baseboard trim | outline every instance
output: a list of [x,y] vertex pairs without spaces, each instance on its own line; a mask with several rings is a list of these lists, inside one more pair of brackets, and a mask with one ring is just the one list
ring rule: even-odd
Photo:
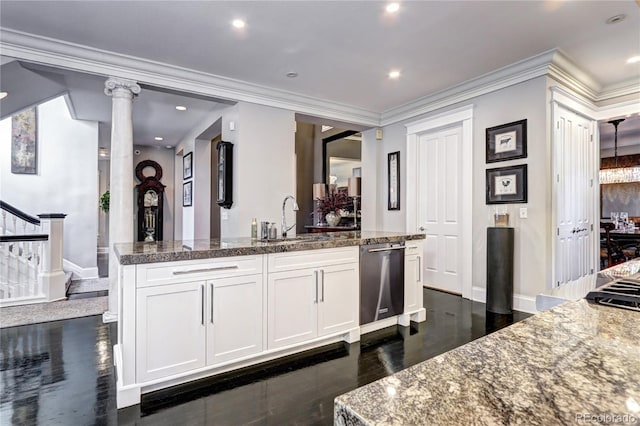
[[63,267],[64,271],[72,272],[72,279],[89,279],[98,278],[99,276],[97,265],[96,267],[83,268],[71,262],[66,259],[63,259]]
[[[536,307],[536,298],[519,294],[514,294],[513,301],[513,309],[519,311],[528,313],[535,314],[539,312]],[[472,300],[477,302],[486,303],[486,288],[474,286],[472,290]]]

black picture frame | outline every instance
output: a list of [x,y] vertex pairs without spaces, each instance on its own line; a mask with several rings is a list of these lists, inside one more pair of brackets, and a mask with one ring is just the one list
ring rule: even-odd
[[486,204],[498,204],[527,203],[527,164],[513,166],[489,169],[486,170]]
[[388,210],[400,210],[401,201],[400,196],[400,151],[396,151],[388,154]]
[[192,185],[192,181],[188,181],[183,184],[183,207],[185,207],[192,206],[193,190]]
[[192,156],[192,152],[189,152],[189,153],[183,156],[183,180],[189,179],[193,177],[193,169]]
[[527,158],[527,119],[517,121],[497,126],[486,129],[486,163],[491,163],[516,159]]

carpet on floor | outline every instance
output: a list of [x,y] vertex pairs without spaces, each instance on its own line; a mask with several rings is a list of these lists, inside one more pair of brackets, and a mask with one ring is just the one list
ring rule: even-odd
[[53,321],[97,315],[101,315],[108,309],[108,296],[80,299],[66,300],[44,303],[7,307],[0,308],[0,328],[4,328]]

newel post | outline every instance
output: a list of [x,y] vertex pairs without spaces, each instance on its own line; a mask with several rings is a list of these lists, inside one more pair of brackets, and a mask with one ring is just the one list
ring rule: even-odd
[[55,213],[48,214],[39,214],[42,228],[48,235],[48,240],[43,244],[42,257],[42,265],[38,277],[48,301],[60,300],[66,298],[65,277],[63,269],[63,241],[64,219],[67,214]]

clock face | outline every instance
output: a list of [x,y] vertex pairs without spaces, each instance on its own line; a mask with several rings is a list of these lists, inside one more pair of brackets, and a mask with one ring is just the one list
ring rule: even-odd
[[149,190],[144,194],[144,207],[157,207],[158,205],[158,195],[155,191]]

